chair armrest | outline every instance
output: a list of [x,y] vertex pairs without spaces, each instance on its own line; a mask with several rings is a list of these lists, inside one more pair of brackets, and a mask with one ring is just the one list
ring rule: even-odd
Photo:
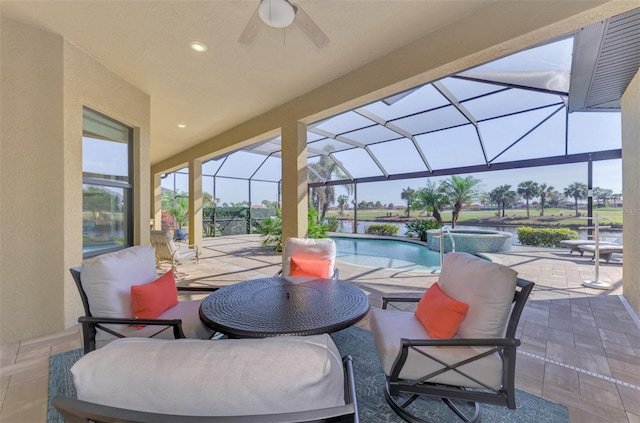
[[101,324],[118,324],[151,325],[174,326],[181,326],[183,320],[179,319],[147,319],[125,318],[112,318],[88,316],[82,316],[78,318],[78,323]]
[[[170,326],[173,330],[174,339],[181,339],[186,337],[182,329],[182,319],[146,319],[124,318],[112,318],[88,316],[82,316],[78,318],[78,322],[83,326],[83,333],[89,333],[88,328],[92,327],[95,335],[95,329],[100,329],[118,338],[124,338],[125,336],[110,328],[103,325],[107,324],[143,325],[160,326]],[[85,353],[96,347],[90,347],[85,342]]]
[[353,360],[351,355],[345,355],[342,360],[343,361],[344,375],[344,388],[345,406],[353,405],[354,411],[353,416],[353,420],[346,420],[354,423],[359,423],[358,406],[356,394],[354,370],[353,365]]
[[438,346],[456,346],[479,347],[517,347],[521,345],[520,339],[510,338],[503,338],[451,339],[407,339],[403,338],[401,341],[403,347]]
[[386,309],[388,304],[392,302],[412,303],[416,303],[420,301],[421,297],[396,296],[382,296],[382,309]]
[[357,410],[353,404],[324,409],[288,413],[265,415],[219,416],[171,415],[125,409],[98,404],[61,396],[57,396],[52,401],[52,406],[56,408],[67,422],[83,422],[88,421],[130,423],[211,423],[215,422],[224,423],[253,423],[257,421],[272,422],[307,422],[358,423]]
[[177,289],[180,293],[180,291],[189,292],[213,292],[219,289],[219,287],[182,287],[178,286]]

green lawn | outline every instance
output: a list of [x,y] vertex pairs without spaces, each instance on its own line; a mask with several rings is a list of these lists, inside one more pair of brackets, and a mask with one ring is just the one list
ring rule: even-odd
[[[507,209],[504,218],[496,216],[497,210],[462,210],[457,221],[473,225],[502,225],[565,226],[586,226],[587,222],[585,218],[576,218],[574,209],[545,208],[545,217],[540,216],[540,209],[530,208],[530,219],[526,219],[526,209]],[[408,220],[405,215],[404,210],[367,209],[358,211],[358,220],[396,220],[403,221]],[[594,215],[597,213],[601,219],[601,225],[621,226],[623,221],[623,207],[609,208],[594,208]],[[334,217],[348,219],[353,219],[353,210],[345,211],[345,216],[340,216],[338,210],[330,210],[325,217]],[[444,222],[451,221],[451,210],[441,212]],[[428,217],[423,213],[412,211],[411,218],[423,218]],[[581,217],[586,217],[587,213],[586,207],[579,209]]]

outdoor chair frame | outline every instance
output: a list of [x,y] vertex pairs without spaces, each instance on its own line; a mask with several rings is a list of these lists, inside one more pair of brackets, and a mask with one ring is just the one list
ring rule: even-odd
[[[450,409],[463,420],[467,422],[479,422],[481,417],[480,403],[492,404],[506,406],[510,409],[516,409],[515,390],[516,349],[522,342],[514,337],[524,307],[534,285],[531,281],[518,279],[513,302],[513,308],[508,321],[505,338],[475,339],[402,339],[401,350],[392,367],[390,376],[386,376],[385,398],[397,414],[407,421],[413,423],[422,423],[426,421],[414,415],[405,408],[422,395],[441,398]],[[496,352],[502,357],[502,387],[497,390],[491,388],[457,368]],[[444,366],[439,370],[411,380],[398,378],[408,357],[409,349],[416,350]],[[487,350],[465,360],[451,364],[447,364],[416,348],[428,346],[465,347],[487,347]],[[487,388],[482,390],[439,384],[429,383],[429,379],[448,371],[453,371]],[[420,298],[411,297],[383,296],[382,308],[386,309],[390,302],[418,302]],[[468,416],[450,400],[462,400],[475,405],[473,417]],[[410,398],[401,400],[399,394],[408,394]]]
[[186,245],[178,243],[171,236],[169,231],[163,231],[151,230],[150,243],[156,250],[156,262],[170,262],[176,276],[178,277],[177,265],[182,264],[190,260],[195,260],[198,264],[201,252],[198,246],[194,244],[190,244]]
[[60,413],[67,423],[85,423],[89,422],[108,423],[251,423],[259,422],[264,423],[293,423],[297,422],[320,423],[359,423],[352,358],[348,355],[343,357],[344,381],[344,397],[345,405],[322,409],[278,414],[239,416],[191,416],[160,414],[130,410],[102,405],[61,396],[56,397],[52,400],[52,404]]
[[[152,337],[170,328],[171,328],[175,339],[186,338],[182,328],[182,319],[146,319],[101,317],[92,315],[88,298],[81,282],[81,267],[73,267],[70,271],[80,295],[85,313],[85,316],[78,317],[78,321],[82,326],[84,353],[88,353],[96,349],[96,335],[98,330],[101,330],[119,338],[124,338],[126,336],[104,325],[111,324],[142,325],[147,325],[158,326],[159,330],[150,336]],[[218,287],[177,287],[178,292],[212,292],[218,289]]]

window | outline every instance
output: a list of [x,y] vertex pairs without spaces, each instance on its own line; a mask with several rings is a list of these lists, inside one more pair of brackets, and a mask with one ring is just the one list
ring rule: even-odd
[[132,153],[133,129],[87,108],[83,108],[83,117],[83,256],[88,257],[127,247],[132,245]]

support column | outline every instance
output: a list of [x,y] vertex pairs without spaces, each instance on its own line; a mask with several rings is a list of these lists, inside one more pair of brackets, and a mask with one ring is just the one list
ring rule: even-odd
[[358,219],[357,215],[358,205],[357,186],[357,182],[358,181],[354,182],[354,202],[353,213],[354,217],[353,222],[353,233],[356,234],[358,233],[357,229],[358,225]]
[[151,227],[152,230],[160,230],[162,223],[162,197],[161,174],[153,174],[152,177],[150,195],[151,193],[150,204],[151,208],[150,213],[150,217],[153,221],[153,225]]
[[202,203],[202,160],[199,159],[189,160],[189,244],[194,244],[202,248],[202,238],[203,226],[202,222],[203,218]]
[[640,113],[640,73],[637,73],[627,88],[622,98],[622,158],[623,180],[623,216],[624,221],[623,228],[624,251],[623,268],[623,294],[637,315],[640,315],[640,121],[638,117]]
[[593,237],[594,232],[593,228],[594,224],[593,217],[593,163],[591,155],[589,155],[588,165],[587,188],[587,227],[589,228],[587,231],[588,235],[588,239]]
[[307,188],[308,184],[307,173],[307,147],[306,124],[293,122],[282,127],[282,236],[283,242],[289,237],[306,237],[308,230],[308,201]]

